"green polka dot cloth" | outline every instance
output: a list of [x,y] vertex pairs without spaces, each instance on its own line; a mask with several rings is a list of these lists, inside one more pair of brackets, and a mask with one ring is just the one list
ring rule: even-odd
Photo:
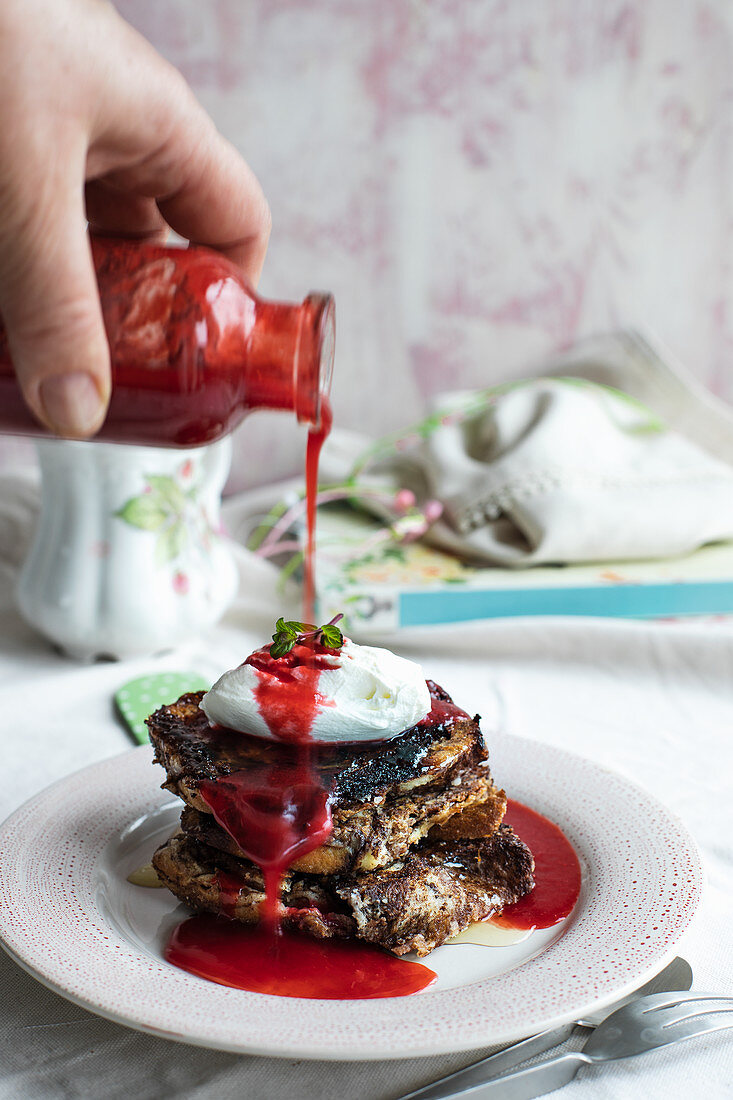
[[121,686],[114,696],[117,711],[137,743],[148,744],[148,735],[145,720],[150,714],[161,706],[176,701],[183,693],[204,690],[208,690],[211,684],[198,674],[189,672],[171,672],[167,671],[140,677]]

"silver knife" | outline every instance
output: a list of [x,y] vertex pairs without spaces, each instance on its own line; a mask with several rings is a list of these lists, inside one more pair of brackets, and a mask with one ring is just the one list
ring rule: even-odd
[[633,993],[606,1007],[577,1021],[539,1034],[513,1044],[483,1059],[417,1090],[401,1096],[397,1100],[443,1100],[453,1094],[487,1082],[489,1078],[513,1068],[534,1056],[546,1052],[568,1039],[576,1027],[595,1028],[609,1015],[623,1005],[639,997],[653,993],[689,990],[692,984],[693,976],[690,966],[684,959],[677,957],[657,975]]

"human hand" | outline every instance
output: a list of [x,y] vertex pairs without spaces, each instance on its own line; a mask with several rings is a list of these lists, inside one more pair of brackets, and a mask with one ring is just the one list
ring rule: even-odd
[[221,136],[180,75],[104,0],[2,0],[0,7],[0,102],[3,106],[0,134],[0,309],[17,375],[27,403],[37,418],[56,434],[81,438],[95,433],[104,419],[110,391],[109,355],[85,223],[93,232],[150,239],[164,237],[170,227],[188,240],[220,250],[256,284],[264,259],[270,230],[269,210],[258,182],[236,150]]

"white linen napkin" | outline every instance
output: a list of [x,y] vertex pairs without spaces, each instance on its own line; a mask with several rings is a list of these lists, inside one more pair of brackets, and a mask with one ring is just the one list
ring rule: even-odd
[[[473,563],[521,567],[542,564],[653,558],[681,555],[707,543],[733,538],[733,465],[693,440],[716,439],[727,458],[733,459],[733,416],[710,397],[703,399],[641,339],[620,333],[553,363],[553,369],[574,368],[576,376],[541,377],[475,393],[440,394],[432,403],[429,417],[413,432],[362,461],[366,440],[339,432],[324,454],[325,475],[339,480],[357,469],[356,485],[379,492],[364,503],[389,520],[395,517],[390,500],[400,488],[413,492],[420,507],[433,498],[442,504],[442,513],[425,538]],[[685,434],[668,425],[659,414],[630,394],[610,387],[619,378],[653,398],[661,414],[684,420]],[[584,364],[604,374],[604,384],[580,376]]]

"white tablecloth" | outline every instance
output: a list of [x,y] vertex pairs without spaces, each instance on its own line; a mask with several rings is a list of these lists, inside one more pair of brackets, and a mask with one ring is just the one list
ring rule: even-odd
[[[733,622],[645,623],[536,619],[500,621],[403,637],[399,650],[416,659],[465,706],[481,713],[489,741],[497,728],[567,748],[626,774],[676,810],[701,847],[709,879],[699,913],[678,949],[694,967],[694,988],[733,993],[733,810]],[[0,1100],[72,1097],[134,1100],[268,1098],[387,1100],[475,1059],[479,1052],[384,1063],[324,1063],[232,1055],[168,1042],[95,1017],[40,986],[0,952]],[[153,659],[80,666],[57,654],[17,618],[12,595],[17,565],[25,549],[22,529],[9,541],[0,516],[0,541],[8,547],[0,564],[0,713],[2,717],[0,819],[52,782],[85,765],[130,749],[129,738],[114,716],[111,701],[114,690],[132,677],[158,669],[194,669],[210,677],[233,665],[270,634],[277,613],[299,617],[296,599],[277,597],[269,567],[241,552],[241,596],[220,626],[172,654]],[[646,1100],[733,1096],[733,1031],[600,1068],[586,1069],[560,1094],[571,1100],[642,1097]]]

